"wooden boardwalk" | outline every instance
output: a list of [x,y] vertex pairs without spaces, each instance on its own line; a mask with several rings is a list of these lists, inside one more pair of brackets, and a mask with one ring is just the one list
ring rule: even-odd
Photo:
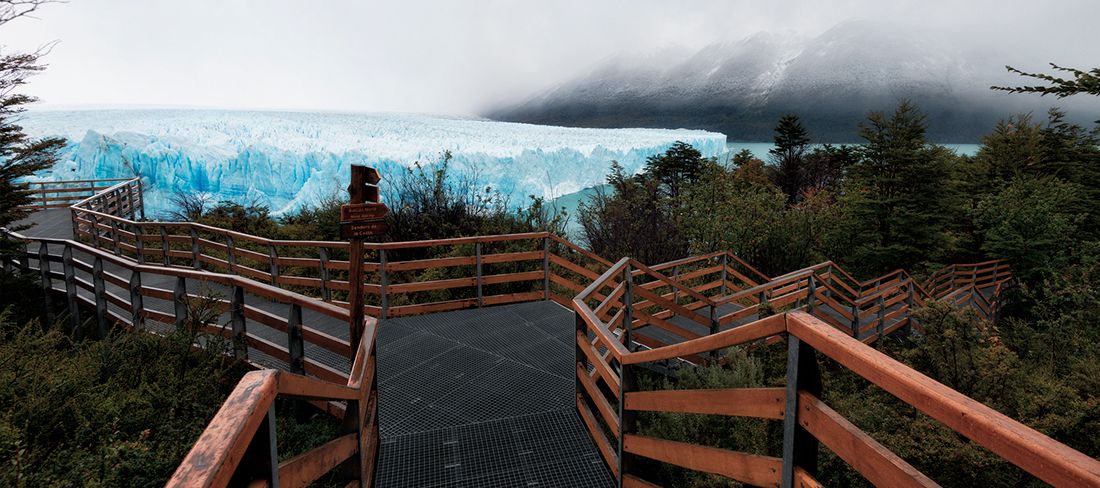
[[[826,355],[953,429],[1055,485],[1100,480],[1100,465],[948,389],[864,345],[899,331],[920,330],[910,312],[930,300],[947,300],[995,320],[1012,273],[1001,261],[949,266],[920,283],[902,269],[860,282],[831,261],[769,278],[727,251],[650,266],[625,257],[614,264],[548,232],[368,245],[367,256],[349,258],[346,243],[272,240],[189,222],[144,222],[134,216],[141,204],[141,181],[133,178],[99,191],[75,207],[33,213],[26,255],[14,264],[41,274],[48,295],[91,322],[113,321],[167,332],[190,316],[184,304],[206,295],[216,297],[221,316],[202,330],[239,339],[249,360],[270,370],[245,377],[176,473],[172,486],[247,480],[313,480],[340,465],[364,486],[648,486],[626,459],[647,458],[720,475],[753,485],[815,486],[813,462],[794,452],[816,452],[818,440],[837,453],[876,484],[927,480],[822,403],[815,358]],[[787,388],[662,391],[636,391],[634,369],[705,364],[726,346],[785,338],[788,346]],[[637,410],[763,417],[784,422],[783,458],[757,456],[638,435]],[[307,399],[344,420],[342,436],[282,463],[262,432],[274,425],[269,407],[275,396]],[[348,304],[339,300],[350,287],[347,272],[354,265],[364,270],[367,319],[361,344],[350,344]],[[993,423],[977,427],[965,420],[975,411]],[[270,457],[244,460],[239,456],[269,452]],[[914,402],[929,392],[938,400]]]
[[[584,428],[575,406],[574,351],[571,341],[575,328],[572,311],[552,301],[531,302],[381,320],[377,340],[380,447],[376,483],[380,487],[537,486],[610,487],[614,482]],[[28,221],[36,225],[22,233],[35,237],[72,239],[72,221],[68,208],[35,212]],[[303,309],[303,322],[345,341],[349,335],[347,322]],[[349,359],[306,341],[305,356],[346,374],[350,369]],[[272,342],[286,344],[287,333],[249,319],[247,330]],[[248,295],[244,301],[279,317],[286,317],[290,306]],[[287,362],[250,347],[248,357],[258,365],[287,370]],[[224,297],[232,293],[227,287],[189,281],[188,292],[197,294],[212,293]],[[170,276],[144,275],[142,285],[170,290],[177,284]],[[148,297],[144,306],[172,314],[175,303]],[[106,264],[103,269],[129,281],[130,272],[123,267]],[[106,291],[123,296],[129,291],[108,282]],[[150,329],[170,330],[171,325],[149,322]],[[129,313],[118,306],[110,305],[119,314]],[[51,246],[51,252],[60,252],[59,246]]]

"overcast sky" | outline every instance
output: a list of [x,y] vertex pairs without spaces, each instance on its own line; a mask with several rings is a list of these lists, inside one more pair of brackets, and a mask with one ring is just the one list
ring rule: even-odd
[[871,0],[816,1],[652,0],[433,1],[133,0],[74,0],[44,7],[33,19],[20,19],[0,28],[0,43],[6,51],[31,49],[54,40],[60,41],[46,59],[49,69],[31,81],[27,91],[40,97],[45,106],[156,105],[308,110],[387,111],[470,114],[503,98],[519,97],[588,71],[605,59],[624,54],[638,55],[674,46],[695,49],[714,42],[739,39],[760,31],[790,32],[811,37],[847,19],[916,23],[932,31],[949,33],[976,45],[994,46],[1019,56],[1020,63],[1039,59],[1090,67],[1100,65],[1100,43],[1096,34],[1100,13],[1100,1],[893,1]]

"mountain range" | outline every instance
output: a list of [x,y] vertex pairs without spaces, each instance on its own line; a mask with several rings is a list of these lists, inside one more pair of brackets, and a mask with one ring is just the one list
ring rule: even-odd
[[858,126],[870,111],[890,111],[903,99],[913,100],[928,116],[928,136],[936,142],[975,143],[1000,119],[1022,112],[1035,112],[1038,118],[1053,105],[1067,109],[1071,121],[1089,124],[1100,117],[1100,101],[1078,97],[1063,100],[991,91],[990,85],[1019,84],[1028,81],[1006,72],[1004,64],[1043,68],[1045,60],[1022,60],[993,46],[979,46],[915,27],[848,20],[812,38],[789,34],[759,33],[739,41],[718,43],[695,50],[676,49],[640,57],[620,56],[607,59],[588,74],[523,98],[487,108],[482,115],[495,120],[584,127],[638,127],[703,129],[722,132],[732,140],[755,141],[770,140],[777,118],[790,112],[800,116],[816,141],[849,142],[858,140]]

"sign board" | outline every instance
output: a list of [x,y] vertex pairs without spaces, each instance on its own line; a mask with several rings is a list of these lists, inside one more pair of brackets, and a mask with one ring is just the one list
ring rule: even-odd
[[341,212],[340,221],[347,221],[345,222],[372,220],[382,219],[389,213],[389,209],[383,204],[379,203],[362,203],[360,204],[346,204],[341,207]]
[[388,226],[383,219],[369,220],[354,222],[340,222],[340,234],[342,239],[364,239],[384,235],[388,230]]

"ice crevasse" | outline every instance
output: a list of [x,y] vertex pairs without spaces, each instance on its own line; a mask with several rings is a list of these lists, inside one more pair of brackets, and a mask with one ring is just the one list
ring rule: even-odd
[[147,213],[153,216],[164,214],[176,192],[208,194],[212,200],[265,203],[276,215],[314,204],[325,196],[340,195],[348,183],[350,163],[376,166],[386,179],[415,162],[436,163],[445,149],[453,154],[452,167],[461,172],[473,172],[481,183],[510,196],[514,204],[523,203],[528,195],[547,197],[561,196],[604,182],[611,161],[617,161],[629,172],[640,171],[647,157],[661,153],[678,140],[691,144],[709,158],[726,151],[725,135],[697,130],[571,128],[498,122],[468,118],[404,114],[360,114],[198,110],[83,110],[28,112],[21,123],[32,137],[57,136],[68,140],[57,166],[36,176],[40,180],[94,179],[140,176],[145,184]]

